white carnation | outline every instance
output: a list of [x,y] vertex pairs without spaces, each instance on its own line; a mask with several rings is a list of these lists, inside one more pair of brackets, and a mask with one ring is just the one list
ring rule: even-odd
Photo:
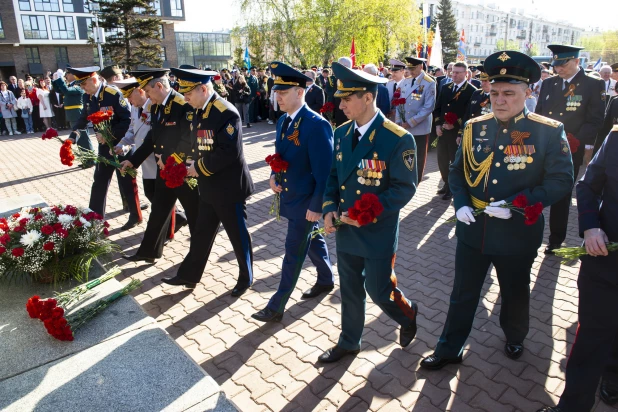
[[45,207],[41,209],[41,212],[47,214],[45,213],[50,213],[52,212],[52,208],[50,207]]
[[18,220],[25,219],[23,218],[28,219],[32,219],[33,217],[33,215],[28,213],[20,213],[20,216]]
[[79,218],[80,222],[85,226],[83,227],[91,227],[91,223],[84,218],[85,217],[81,217]]
[[62,214],[58,216],[58,222],[62,224],[64,226],[68,225],[73,221],[73,217],[67,214]]
[[41,237],[41,235],[38,231],[34,230],[31,230],[21,236],[20,241],[21,244],[27,247],[31,247],[39,241]]
[[85,214],[92,212],[92,210],[90,208],[86,207],[82,209],[82,213]]

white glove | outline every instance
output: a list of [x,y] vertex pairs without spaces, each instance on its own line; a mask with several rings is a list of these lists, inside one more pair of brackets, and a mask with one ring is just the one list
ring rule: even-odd
[[63,78],[64,76],[64,71],[62,69],[58,69],[53,75],[53,80],[55,80],[59,78]]
[[512,213],[510,209],[500,206],[506,204],[506,201],[502,200],[498,202],[492,202],[485,208],[484,212],[490,216],[502,219],[509,219],[512,217]]
[[457,210],[456,213],[457,220],[469,226],[471,222],[475,222],[474,213],[473,215],[474,210],[470,207],[468,206],[464,206]]

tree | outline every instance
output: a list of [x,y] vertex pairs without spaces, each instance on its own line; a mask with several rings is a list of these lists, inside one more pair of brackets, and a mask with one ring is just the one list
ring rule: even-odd
[[505,49],[504,44],[504,39],[498,39],[496,43],[495,50],[496,51],[505,50],[520,51],[520,47],[518,42],[510,40],[507,41],[507,46]]
[[535,44],[529,43],[525,49],[525,53],[529,56],[538,56],[539,54],[539,48],[538,44]]
[[604,61],[611,63],[618,62],[618,30],[608,31],[580,39],[580,43],[590,55],[590,62],[595,63],[600,57]]
[[439,24],[442,44],[443,61],[446,63],[456,61],[460,35],[457,29],[457,21],[454,14],[451,0],[440,0],[437,10],[436,15],[431,24],[431,28],[434,32],[437,24]]
[[104,54],[111,58],[114,63],[130,69],[135,69],[139,65],[154,67],[160,67],[162,63],[160,40],[161,20],[154,16],[156,12],[149,0],[116,0],[112,2],[104,0],[96,1],[100,6],[99,19],[99,26],[106,31],[106,42],[103,46]]

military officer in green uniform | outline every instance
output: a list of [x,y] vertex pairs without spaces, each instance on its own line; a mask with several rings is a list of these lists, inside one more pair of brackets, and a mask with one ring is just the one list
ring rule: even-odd
[[[365,318],[366,292],[387,315],[401,325],[400,342],[402,347],[408,346],[416,334],[417,305],[409,301],[398,287],[394,271],[395,253],[397,248],[399,221],[399,212],[413,197],[417,184],[416,147],[412,135],[396,124],[386,119],[376,106],[377,84],[387,80],[361,71],[350,69],[338,63],[333,63],[333,69],[338,81],[338,90],[335,96],[341,98],[341,109],[350,120],[335,130],[335,153],[324,197],[323,210],[327,234],[337,230],[336,240],[342,302],[342,330],[338,343],[319,357],[320,362],[334,362],[346,355],[359,353]],[[365,193],[376,194],[385,210],[373,223],[360,227],[358,223],[347,216],[347,210]],[[338,229],[333,228],[333,220],[340,217],[343,224]]]
[[[462,141],[450,170],[449,182],[458,221],[456,231],[458,240],[455,261],[455,279],[445,326],[434,353],[421,362],[421,367],[428,369],[439,369],[449,363],[461,363],[464,344],[471,330],[485,277],[491,264],[496,268],[502,300],[500,323],[506,337],[505,353],[511,359],[518,359],[524,351],[523,343],[529,328],[530,271],[543,237],[544,221],[542,213],[536,222],[525,222],[523,215],[504,206],[523,194],[530,205],[540,202],[544,206],[550,206],[570,192],[573,182],[572,158],[562,123],[530,112],[525,107],[525,100],[531,92],[528,85],[538,81],[541,73],[539,67],[533,59],[521,53],[512,51],[499,51],[486,58],[484,66],[491,82],[490,100],[493,112],[470,119],[465,125]],[[485,209],[482,213],[475,213],[475,209]]]

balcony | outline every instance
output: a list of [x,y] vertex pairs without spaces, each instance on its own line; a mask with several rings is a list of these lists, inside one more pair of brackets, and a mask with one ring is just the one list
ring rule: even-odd
[[517,36],[515,37],[518,39],[526,39],[526,32],[525,30],[523,31],[518,32]]
[[474,47],[480,47],[481,46],[481,42],[475,42],[474,45]]

